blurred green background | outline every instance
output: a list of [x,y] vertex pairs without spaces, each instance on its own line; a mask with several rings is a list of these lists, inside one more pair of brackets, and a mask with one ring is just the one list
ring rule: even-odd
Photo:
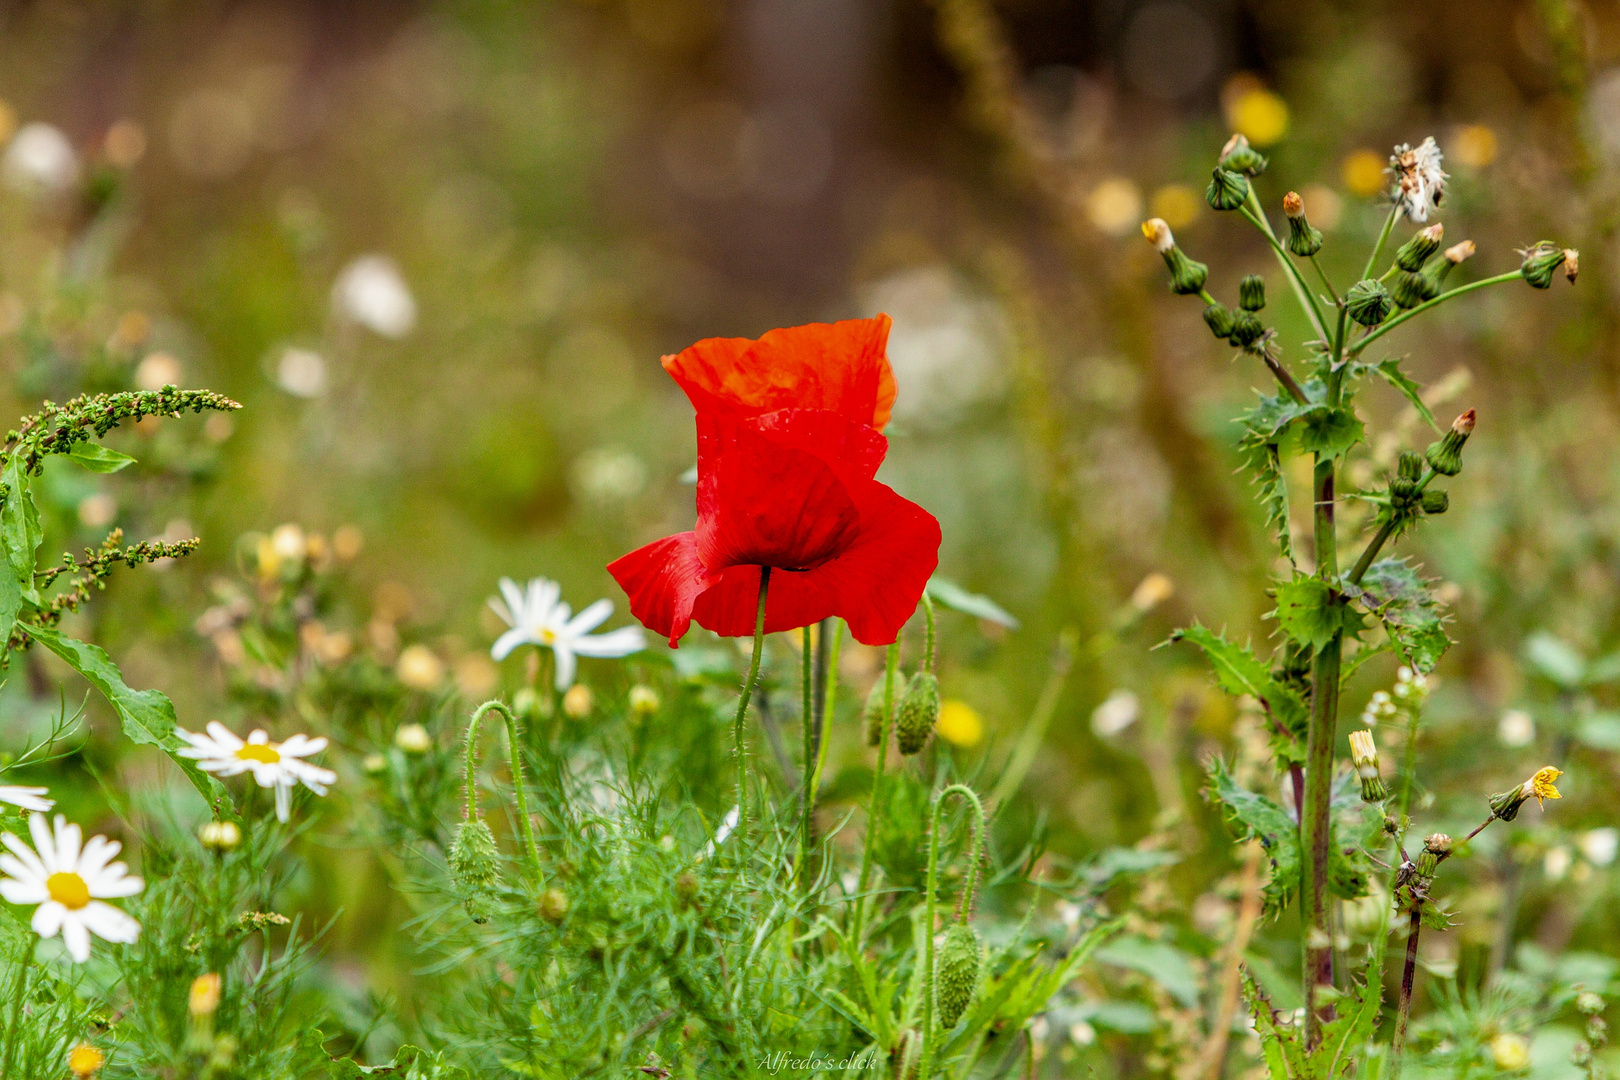
[[[1236,747],[1243,721],[1191,654],[1148,647],[1193,618],[1263,641],[1269,544],[1236,465],[1234,424],[1264,372],[1211,341],[1195,306],[1171,297],[1138,222],[1162,215],[1230,303],[1240,274],[1277,269],[1253,230],[1202,205],[1214,152],[1237,129],[1273,156],[1259,187],[1276,220],[1283,191],[1301,190],[1337,281],[1353,277],[1385,214],[1376,199],[1390,145],[1435,135],[1447,153],[1446,241],[1475,239],[1477,276],[1514,268],[1518,249],[1545,237],[1582,249],[1579,287],[1504,287],[1455,304],[1390,341],[1443,417],[1473,406],[1481,418],[1448,513],[1413,546],[1457,610],[1422,749],[1423,812],[1437,827],[1472,822],[1481,799],[1550,760],[1568,771],[1565,801],[1471,859],[1463,929],[1424,940],[1426,962],[1481,972],[1506,964],[1521,944],[1617,952],[1612,827],[1620,716],[1605,657],[1619,646],[1615,494],[1620,345],[1614,232],[1620,221],[1620,16],[1611,4],[1505,0],[1408,4],[1249,0],[1072,3],[1059,0],[598,0],[588,3],[44,3],[0,7],[0,358],[13,414],[86,390],[176,384],[220,390],[246,406],[228,419],[163,421],[114,438],[143,464],[113,478],[53,469],[47,484],[56,548],[91,545],[116,524],[132,538],[201,536],[202,550],[178,566],[122,574],[77,627],[119,656],[132,684],[164,687],[194,730],[214,716],[286,734],[308,720],[270,694],[256,710],[226,688],[260,676],[218,610],[252,588],[261,547],[342,565],[329,634],[304,640],[316,656],[367,655],[425,693],[489,694],[502,676],[486,657],[498,627],[483,604],[501,575],[557,577],[574,607],[618,593],[603,564],[692,520],[690,409],[657,360],[699,338],[888,311],[900,394],[883,478],[942,521],[942,575],[998,600],[1023,620],[1016,632],[948,620],[941,659],[945,694],[973,710],[955,754],[999,766],[1039,692],[1063,628],[1095,641],[1152,573],[1174,587],[1116,646],[1082,651],[1016,815],[1047,820],[1054,850],[1076,855],[1153,836],[1187,854],[1160,903],[1217,937],[1232,917],[1234,854],[1197,794],[1204,757]],[[44,777],[89,816],[112,789],[154,789],[159,763],[124,750],[92,707],[92,738]],[[313,908],[348,912],[331,942],[333,970],[387,969],[391,946],[363,916],[385,880],[335,856],[353,875],[308,885]],[[33,652],[9,672],[0,736],[12,747],[83,692]],[[1362,404],[1375,438],[1351,469],[1362,480],[1429,436],[1399,395],[1374,389]],[[879,665],[873,650],[845,648],[846,697],[859,701]],[[1394,669],[1373,663],[1347,698],[1345,728]],[[1295,343],[1305,327],[1275,279],[1272,312]],[[864,753],[846,733],[838,766]]]

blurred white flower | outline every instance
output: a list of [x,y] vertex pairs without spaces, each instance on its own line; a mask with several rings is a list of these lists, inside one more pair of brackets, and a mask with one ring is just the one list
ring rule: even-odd
[[157,351],[149,354],[138,365],[134,374],[134,383],[138,389],[150,391],[160,390],[166,385],[179,385],[182,377],[182,370],[179,361],[169,353]]
[[253,731],[245,742],[218,721],[207,724],[207,734],[196,734],[176,727],[176,734],[191,745],[178,751],[179,756],[195,759],[203,771],[226,778],[250,771],[260,787],[274,787],[277,819],[283,822],[289,821],[291,789],[301,783],[317,795],[324,796],[337,778],[335,773],[299,759],[321,752],[329,744],[326,738],[295,735],[282,743],[271,742],[263,729]]
[[1568,847],[1558,846],[1547,851],[1544,861],[1544,872],[1549,881],[1557,882],[1561,880],[1569,873],[1573,860],[1572,853]]
[[1091,1046],[1096,1040],[1097,1034],[1095,1028],[1088,1021],[1080,1020],[1071,1025],[1068,1031],[1069,1039],[1075,1044],[1081,1046]]
[[394,738],[395,745],[404,752],[411,754],[424,754],[433,748],[432,736],[421,723],[411,723],[400,726],[396,731]]
[[919,426],[943,427],[955,422],[963,411],[1000,393],[1004,385],[1005,322],[998,304],[970,292],[947,266],[922,266],[901,271],[878,282],[868,294],[869,309],[888,312],[894,320],[887,353],[900,389],[894,408],[895,419]]
[[10,785],[0,785],[0,802],[8,803],[29,811],[42,812],[49,811],[54,805],[54,800],[42,797],[49,793],[46,787],[33,787]]
[[92,933],[110,942],[131,943],[138,937],[140,926],[132,917],[103,900],[134,895],[144,888],[142,879],[129,875],[125,863],[112,861],[122,845],[99,835],[82,844],[82,831],[58,814],[52,830],[43,814],[33,814],[29,821],[34,850],[8,831],[0,839],[10,854],[0,854],[0,871],[9,876],[0,879],[0,896],[14,905],[37,905],[30,926],[44,939],[60,933],[71,957],[81,964],[89,959]]
[[66,136],[55,126],[41,122],[32,122],[21,128],[13,138],[0,161],[0,174],[11,187],[35,194],[49,194],[63,191],[76,182],[80,172],[78,157]]
[[405,336],[414,328],[417,315],[416,302],[397,265],[386,256],[371,254],[356,258],[346,266],[333,286],[332,299],[334,310],[343,318],[363,326],[385,337],[397,339]]
[[1415,150],[1406,143],[1396,146],[1390,160],[1389,171],[1395,180],[1391,194],[1403,214],[1411,221],[1419,223],[1425,222],[1430,214],[1440,206],[1448,177],[1441,167],[1443,156],[1434,138],[1430,135]]
[[1116,735],[1128,728],[1138,719],[1140,712],[1140,699],[1130,690],[1117,689],[1094,710],[1091,719],[1093,732],[1102,738]]
[[647,645],[641,627],[632,625],[594,636],[590,632],[612,615],[613,603],[603,598],[573,616],[569,604],[560,601],[560,584],[539,576],[522,589],[510,577],[499,580],[502,598],[490,598],[488,607],[512,628],[500,636],[492,647],[491,657],[499,662],[521,645],[528,644],[552,649],[556,659],[555,683],[558,690],[566,690],[572,685],[579,657],[621,657],[642,650]]
[[1578,836],[1576,842],[1586,860],[1596,866],[1607,866],[1614,862],[1616,855],[1620,853],[1620,829],[1613,827],[1601,827],[1586,831]]
[[574,463],[572,471],[575,485],[586,498],[600,502],[611,502],[629,498],[639,493],[646,484],[647,468],[640,458],[627,448],[617,445],[606,445],[594,448],[581,455]]
[[87,496],[77,505],[77,516],[81,524],[90,529],[100,529],[110,524],[116,519],[118,512],[118,503],[109,493],[97,492]]
[[1497,732],[1499,741],[1504,745],[1510,747],[1523,747],[1532,744],[1536,737],[1536,730],[1533,718],[1526,711],[1514,709],[1506,711],[1500,719]]
[[289,346],[281,354],[276,367],[276,377],[278,385],[287,392],[297,397],[314,398],[324,394],[328,386],[326,362],[320,354],[308,349]]

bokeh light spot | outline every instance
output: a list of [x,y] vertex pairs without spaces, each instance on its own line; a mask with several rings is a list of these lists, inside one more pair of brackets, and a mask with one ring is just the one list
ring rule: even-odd
[[1173,229],[1179,229],[1193,222],[1199,215],[1204,204],[1199,193],[1189,185],[1177,183],[1161,186],[1153,195],[1150,201],[1150,208],[1153,216],[1161,218]]
[[1347,156],[1342,163],[1341,174],[1344,184],[1355,195],[1365,198],[1377,194],[1385,187],[1385,157],[1369,149],[1358,149]]

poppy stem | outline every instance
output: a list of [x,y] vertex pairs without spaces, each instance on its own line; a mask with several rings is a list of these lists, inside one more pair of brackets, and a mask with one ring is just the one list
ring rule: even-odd
[[925,590],[922,596],[922,603],[925,615],[925,646],[922,661],[922,671],[933,672],[934,663],[936,632],[934,606],[931,598]]
[[522,742],[518,719],[513,711],[503,702],[495,698],[479,706],[468,722],[465,783],[466,787],[467,819],[472,820],[476,815],[475,777],[477,736],[479,725],[485,714],[491,711],[499,712],[506,722],[509,744],[509,755],[519,824],[527,853],[534,870],[536,884],[543,878],[544,873],[529,813],[522,757]]
[[[826,720],[832,711],[837,685],[837,672],[843,623],[835,617],[823,620],[820,625],[814,672],[806,661],[806,702],[812,706],[813,720],[808,718],[806,727],[802,805],[802,828],[798,858],[795,864],[801,871],[814,840],[814,817],[817,795],[827,753]],[[806,628],[806,644],[808,657],[808,628]]]
[[866,893],[870,880],[871,861],[882,810],[882,788],[894,711],[895,687],[900,657],[900,644],[898,640],[888,647],[884,680],[883,710],[877,762],[868,809],[862,860],[858,877],[854,925],[851,940],[859,946],[867,903]]
[[935,949],[940,818],[946,800],[953,794],[961,796],[972,804],[974,813],[970,820],[972,835],[967,883],[959,913],[959,921],[965,921],[968,914],[985,832],[985,816],[982,804],[976,792],[964,784],[952,784],[944,789],[935,800],[931,814],[925,900],[925,936],[926,944],[923,1035],[918,1077],[929,1077],[934,1045],[934,1002],[937,995],[937,979]]
[[737,778],[738,830],[744,830],[748,820],[745,721],[748,705],[758,676],[763,646],[768,586],[772,567],[767,565],[761,567],[757,610],[750,667],[743,686],[734,723],[734,736]]

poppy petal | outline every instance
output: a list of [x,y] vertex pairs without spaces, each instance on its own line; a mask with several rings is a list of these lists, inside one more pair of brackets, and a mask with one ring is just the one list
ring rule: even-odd
[[689,627],[694,599],[718,579],[708,573],[698,555],[696,532],[685,532],[660,539],[626,554],[606,567],[628,596],[632,614],[648,628],[667,638],[673,648]]
[[784,409],[747,418],[746,426],[770,439],[778,445],[804,451],[823,460],[846,481],[872,479],[886,456],[889,441],[873,427],[853,421],[833,411],[806,409]]
[[681,386],[698,411],[726,411],[746,415],[786,408],[826,409],[880,429],[888,422],[896,394],[896,383],[885,352],[892,319],[882,314],[872,318],[773,330],[758,339],[708,338],[662,360],[663,366]]

